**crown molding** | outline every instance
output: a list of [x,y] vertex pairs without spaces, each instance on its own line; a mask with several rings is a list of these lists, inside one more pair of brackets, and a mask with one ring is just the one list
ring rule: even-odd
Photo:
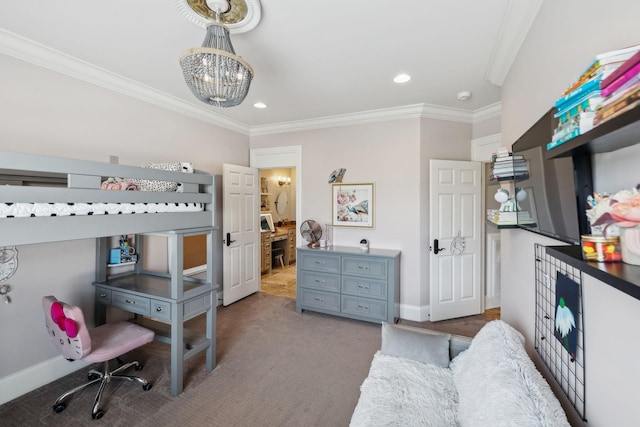
[[184,115],[202,121],[249,136],[249,127],[239,122],[218,115],[206,109],[117,74],[54,49],[0,28],[0,53],[52,70],[89,83]]
[[425,118],[475,124],[501,115],[501,105],[498,103],[473,111],[452,108],[428,104],[419,104],[324,117],[314,119],[255,126],[251,126],[229,119],[197,105],[188,102],[92,64],[0,28],[0,53],[16,58],[89,83],[198,120],[249,136],[255,136],[302,131],[406,119]]
[[495,44],[485,74],[485,79],[498,86],[502,85],[519,50],[542,4],[543,0],[508,0],[508,4],[498,31]]

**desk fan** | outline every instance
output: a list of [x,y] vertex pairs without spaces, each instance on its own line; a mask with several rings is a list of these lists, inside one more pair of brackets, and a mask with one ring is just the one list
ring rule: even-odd
[[300,227],[300,232],[302,236],[308,242],[308,247],[319,247],[319,241],[322,235],[322,229],[320,225],[316,221],[312,220],[305,220]]

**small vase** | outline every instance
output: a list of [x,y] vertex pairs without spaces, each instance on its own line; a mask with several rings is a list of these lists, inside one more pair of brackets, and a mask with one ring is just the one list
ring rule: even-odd
[[634,227],[620,227],[620,245],[622,256],[622,261],[629,264],[640,265],[640,226]]

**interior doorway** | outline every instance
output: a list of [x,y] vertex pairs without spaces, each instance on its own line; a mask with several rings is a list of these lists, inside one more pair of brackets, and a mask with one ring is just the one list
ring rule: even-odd
[[300,239],[299,230],[297,225],[302,206],[301,194],[302,182],[302,150],[301,146],[289,146],[287,147],[276,147],[250,150],[250,166],[260,170],[261,184],[261,214],[267,214],[273,225],[273,229],[269,228],[267,220],[267,230],[261,232],[261,245],[264,249],[261,261],[261,278],[260,291],[291,298],[295,298],[296,263],[296,248]]

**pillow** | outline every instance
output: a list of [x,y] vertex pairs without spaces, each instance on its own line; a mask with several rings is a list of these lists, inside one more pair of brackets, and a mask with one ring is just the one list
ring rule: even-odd
[[[139,187],[143,191],[168,192],[177,191],[181,185],[180,183],[167,181],[140,179],[132,179],[131,182]],[[187,162],[169,162],[167,163],[151,163],[143,164],[139,167],[145,168],[149,168],[175,172],[190,173],[194,172],[192,164]]]
[[393,326],[383,321],[382,326],[382,334],[381,353],[392,356],[401,357],[428,364],[440,367],[448,367],[450,362],[449,355],[449,344],[450,334],[411,331]]

